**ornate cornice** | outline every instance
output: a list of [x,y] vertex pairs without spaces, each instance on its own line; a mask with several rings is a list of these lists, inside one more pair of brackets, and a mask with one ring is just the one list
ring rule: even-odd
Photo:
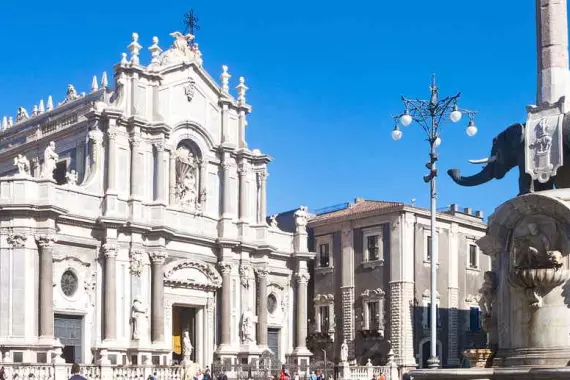
[[364,290],[361,294],[361,297],[365,300],[379,300],[384,299],[385,295],[385,292],[380,288],[376,288],[378,289],[368,289]]
[[135,248],[131,248],[129,252],[130,266],[130,272],[133,276],[140,277],[144,268],[144,255],[145,253],[143,249]]

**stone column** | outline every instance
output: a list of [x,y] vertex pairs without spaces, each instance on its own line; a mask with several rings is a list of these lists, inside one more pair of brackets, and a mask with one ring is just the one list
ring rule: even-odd
[[[108,129],[107,134],[108,147],[107,148],[108,152],[107,173],[107,191],[116,191],[116,173],[115,169],[118,164],[116,157],[116,138],[117,132],[115,127],[110,126]],[[111,124],[111,120],[109,123]]]
[[230,263],[222,262],[219,265],[222,275],[222,283],[221,316],[221,345],[226,346],[231,345],[231,269],[232,267]]
[[157,153],[157,169],[156,178],[157,184],[156,191],[157,191],[155,200],[162,203],[166,203],[167,200],[165,192],[166,188],[166,167],[168,156],[167,158],[167,153],[164,148],[164,143],[161,141],[154,144]]
[[306,351],[307,325],[307,285],[310,278],[310,274],[306,268],[300,268],[296,274],[297,282],[297,318],[296,325],[297,329],[296,334],[296,346],[295,351]]
[[40,338],[49,338],[54,336],[54,323],[53,300],[53,244],[54,240],[52,236],[36,236],[39,253],[39,334]]
[[175,201],[176,191],[176,150],[172,149],[170,152],[169,178],[169,203],[170,205],[174,205]]
[[239,201],[239,221],[243,222],[247,221],[248,217],[248,213],[249,207],[248,203],[247,188],[248,170],[247,163],[244,162],[238,170],[239,176],[239,192],[240,196]]
[[116,325],[117,321],[116,314],[116,262],[117,248],[115,245],[107,243],[103,245],[102,250],[105,257],[105,270],[104,293],[104,339],[111,341],[117,339],[116,330]]
[[135,136],[131,136],[130,140],[131,146],[131,195],[133,198],[140,199],[142,198],[142,189],[144,174],[142,170],[143,163],[140,157],[140,145],[141,141],[139,137]]
[[231,174],[231,170],[233,167],[230,156],[226,156],[223,163],[221,165],[223,169],[223,209],[222,218],[231,218],[231,180],[230,182]]
[[152,268],[151,311],[151,336],[152,342],[164,342],[164,277],[163,268],[164,262],[167,256],[166,252],[162,251],[156,251],[151,254]]
[[264,224],[266,216],[266,184],[267,172],[263,171],[259,171],[261,172],[257,172],[257,176],[256,179],[259,193],[258,206],[257,208],[258,212],[257,220],[259,224]]
[[267,288],[267,281],[268,269],[265,265],[261,267],[257,267],[255,270],[258,280],[258,315],[257,334],[257,338],[258,346],[263,347],[267,347],[268,341],[267,331],[268,319],[267,299],[268,295]]
[[557,101],[563,96],[568,96],[568,73],[569,69],[568,42],[567,7],[567,0],[536,0],[537,43],[538,75],[537,106],[543,102],[553,103]]

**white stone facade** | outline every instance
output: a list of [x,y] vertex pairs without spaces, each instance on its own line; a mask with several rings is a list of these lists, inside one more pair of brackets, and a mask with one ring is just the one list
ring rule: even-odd
[[[29,114],[21,107],[16,118],[3,118],[0,140],[0,344],[3,362],[50,362],[58,359],[60,347],[66,360],[119,364],[167,364],[187,357],[205,367],[215,360],[248,362],[270,348],[279,360],[304,361],[311,355],[305,347],[308,263],[315,256],[307,251],[306,209],[278,216],[269,226],[266,220],[266,187],[268,156],[246,146],[245,131],[251,106],[247,104],[245,79],[240,78],[233,97],[227,67],[223,66],[220,85],[202,68],[202,54],[190,36],[173,33],[174,44],[163,52],[156,37],[150,47],[152,61],[144,65],[138,56],[142,47],[135,32],[129,51],[115,67],[112,87],[105,73],[100,82],[94,78],[89,94],[80,94],[70,84],[64,101],[55,106],[51,97]],[[294,228],[287,232],[279,228],[278,218],[290,218]],[[181,335],[186,328],[190,333],[192,349],[182,348]]]

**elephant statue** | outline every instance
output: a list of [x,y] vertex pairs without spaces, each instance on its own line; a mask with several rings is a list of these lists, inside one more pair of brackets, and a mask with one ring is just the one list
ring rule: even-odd
[[459,169],[452,169],[448,170],[448,174],[454,182],[462,186],[475,186],[483,184],[493,179],[502,179],[513,167],[518,167],[519,173],[519,196],[534,191],[549,190],[555,188],[570,188],[570,114],[566,114],[563,123],[563,143],[564,165],[558,169],[557,175],[546,183],[541,183],[537,181],[532,181],[530,176],[525,171],[525,125],[517,123],[510,126],[494,137],[490,157],[479,160],[469,160],[473,164],[487,164],[476,174],[465,177],[461,175]]

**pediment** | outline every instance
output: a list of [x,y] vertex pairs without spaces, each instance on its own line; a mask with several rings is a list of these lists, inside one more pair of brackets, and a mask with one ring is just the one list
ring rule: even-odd
[[215,268],[212,264],[188,260],[176,260],[166,265],[164,269],[164,280],[166,285],[172,287],[192,288],[201,290],[214,291],[221,287],[222,283],[222,278]]

